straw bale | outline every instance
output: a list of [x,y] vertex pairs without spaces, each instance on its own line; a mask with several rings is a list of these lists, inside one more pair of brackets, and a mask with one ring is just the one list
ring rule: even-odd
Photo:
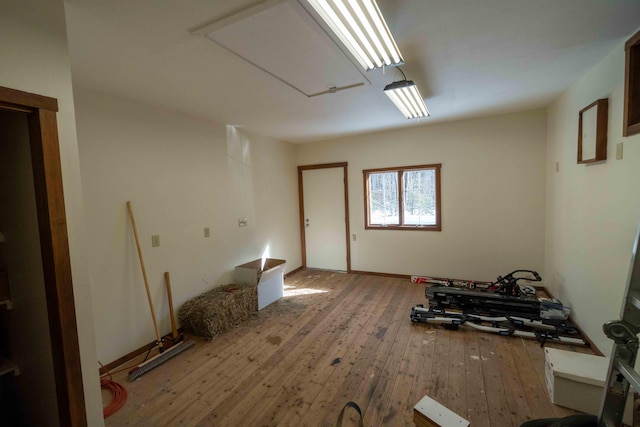
[[188,331],[198,336],[210,339],[227,331],[231,328],[249,319],[257,310],[257,285],[227,285],[215,288],[188,301],[179,309],[178,317],[183,327]]

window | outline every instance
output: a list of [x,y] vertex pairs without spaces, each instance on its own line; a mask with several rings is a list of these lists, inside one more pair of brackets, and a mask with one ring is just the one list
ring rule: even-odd
[[440,174],[441,164],[428,165],[363,170],[365,190],[365,228],[370,229],[434,230],[441,231],[440,188]]

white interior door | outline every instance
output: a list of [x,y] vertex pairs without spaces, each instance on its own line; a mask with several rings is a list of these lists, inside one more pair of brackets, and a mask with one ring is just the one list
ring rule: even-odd
[[303,171],[303,192],[306,264],[310,268],[347,271],[346,225],[346,218],[344,184],[344,170],[341,166],[336,168],[311,169]]

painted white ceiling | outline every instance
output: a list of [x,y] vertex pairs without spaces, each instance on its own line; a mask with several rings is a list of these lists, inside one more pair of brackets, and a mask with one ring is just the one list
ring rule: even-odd
[[305,142],[379,130],[544,107],[640,27],[640,0],[377,0],[406,62],[401,70],[418,85],[432,116],[418,120],[406,120],[382,92],[385,85],[402,77],[396,69],[376,70],[365,74],[372,84],[310,98],[192,31],[259,3],[253,0],[65,0],[72,73],[75,84],[225,124],[239,125],[259,134],[293,142]]

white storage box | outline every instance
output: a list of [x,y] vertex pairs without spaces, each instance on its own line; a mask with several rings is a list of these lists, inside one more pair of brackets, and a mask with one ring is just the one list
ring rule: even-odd
[[264,260],[258,259],[242,265],[235,267],[234,276],[234,281],[238,284],[257,285],[258,297],[258,310],[260,310],[284,296],[284,273],[286,262],[285,260],[267,258]]
[[[609,365],[609,358],[605,357],[573,352],[551,348],[545,348],[545,382],[552,403],[589,414],[598,415],[603,396],[603,392]],[[633,389],[630,388],[624,415],[623,422],[628,425],[632,425]]]

